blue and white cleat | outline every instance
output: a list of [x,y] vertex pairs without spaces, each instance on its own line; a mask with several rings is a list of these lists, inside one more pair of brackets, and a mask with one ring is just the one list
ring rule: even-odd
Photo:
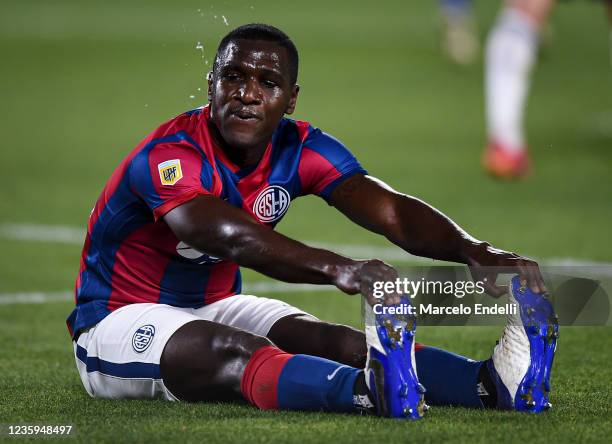
[[[370,306],[366,302],[366,339],[368,347],[367,361],[365,371],[366,384],[374,397],[377,414],[381,416],[405,419],[420,419],[428,408],[424,400],[425,389],[418,381],[414,354],[416,323],[416,317],[411,314],[375,314]],[[411,306],[407,297],[402,297],[399,305],[383,306],[387,308],[396,308],[405,309]]]
[[508,324],[505,328],[501,339],[494,349],[492,357],[487,363],[492,378],[497,388],[498,408],[538,413],[551,407],[549,399],[550,387],[550,375],[559,332],[558,319],[547,297],[533,292],[517,276],[512,279],[509,291],[509,302],[517,306],[516,314],[508,316]]

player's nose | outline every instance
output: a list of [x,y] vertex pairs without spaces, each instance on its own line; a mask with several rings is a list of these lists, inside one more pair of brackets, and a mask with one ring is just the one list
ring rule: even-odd
[[238,90],[237,93],[238,98],[245,104],[259,103],[261,100],[261,90],[258,85],[256,81],[252,79],[246,79],[245,81]]

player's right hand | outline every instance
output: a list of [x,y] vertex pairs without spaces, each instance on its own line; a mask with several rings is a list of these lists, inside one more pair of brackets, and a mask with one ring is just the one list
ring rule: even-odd
[[335,283],[338,288],[344,292],[350,294],[356,294],[360,292],[370,305],[383,302],[385,305],[398,304],[400,297],[399,293],[385,294],[382,299],[374,296],[374,284],[377,282],[395,281],[398,277],[398,273],[393,267],[378,259],[355,261],[354,265],[347,267],[347,269],[340,273]]

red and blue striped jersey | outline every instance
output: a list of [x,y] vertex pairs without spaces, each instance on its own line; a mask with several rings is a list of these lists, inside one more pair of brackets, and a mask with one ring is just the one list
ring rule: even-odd
[[182,114],[159,127],[141,142],[123,161],[110,177],[91,214],[75,287],[76,306],[66,322],[73,336],[81,330],[93,326],[114,310],[132,303],[162,303],[174,306],[196,308],[241,293],[241,276],[238,264],[197,251],[179,240],[162,218],[167,212],[199,195],[212,195],[244,210],[260,223],[273,227],[281,220],[293,198],[313,193],[327,200],[335,186],[352,175],[366,172],[342,143],[306,122],[283,118],[274,133],[261,160],[254,168],[239,169],[213,141],[208,129],[209,107],[204,107]]

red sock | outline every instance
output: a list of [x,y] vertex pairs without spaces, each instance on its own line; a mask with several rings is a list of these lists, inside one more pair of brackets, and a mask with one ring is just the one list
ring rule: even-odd
[[241,391],[244,397],[252,404],[263,410],[270,409],[278,409],[278,383],[281,372],[284,367],[286,362],[295,355],[286,353],[274,346],[265,346],[255,351],[251,357],[245,369],[241,382]]

